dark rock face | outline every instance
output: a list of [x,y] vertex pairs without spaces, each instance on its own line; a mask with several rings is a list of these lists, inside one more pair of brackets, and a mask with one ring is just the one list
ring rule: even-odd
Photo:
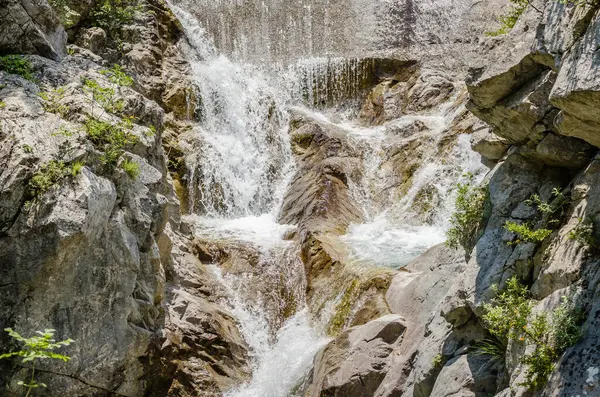
[[5,0],[0,5],[0,53],[25,54],[38,54],[51,59],[60,59],[66,55],[66,46],[67,36],[63,27],[52,9],[46,0]]

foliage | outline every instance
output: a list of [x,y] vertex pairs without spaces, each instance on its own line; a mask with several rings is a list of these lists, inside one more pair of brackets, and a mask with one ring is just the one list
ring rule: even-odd
[[65,96],[66,87],[58,87],[55,89],[49,89],[45,91],[39,93],[40,98],[44,101],[44,109],[48,112],[57,114],[64,118],[69,112],[69,107],[61,103]]
[[594,227],[593,222],[589,221],[589,222],[584,221],[584,218],[578,218],[578,223],[573,230],[569,231],[568,238],[571,240],[577,241],[585,246],[594,247],[597,245],[596,239],[594,235]]
[[6,107],[6,103],[4,101],[0,100],[0,109],[2,109]]
[[440,353],[439,353],[433,358],[432,363],[433,368],[438,369],[439,369],[442,367],[443,363],[443,355]]
[[550,227],[559,223],[565,206],[569,203],[569,199],[565,196],[560,188],[553,188],[551,195],[552,201],[548,202],[543,201],[538,194],[533,194],[529,199],[524,202],[527,206],[535,207],[541,215],[542,227],[535,229],[532,221],[520,224],[511,221],[507,221],[504,226],[505,229],[518,235],[518,239],[507,243],[511,245],[519,244],[524,242],[537,243],[541,242],[551,235],[552,231]]
[[25,79],[32,81],[34,81],[34,74],[32,66],[30,62],[21,55],[8,55],[0,57],[0,69],[10,74],[15,74],[19,75]]
[[343,328],[350,314],[356,293],[356,291],[359,286],[359,282],[355,279],[345,291],[340,302],[335,309],[335,313],[332,319],[330,320],[327,332],[330,335],[335,335],[339,333]]
[[115,100],[115,90],[111,88],[103,88],[96,80],[90,79],[83,79],[83,90],[90,95],[91,111],[92,117],[94,117],[94,105],[96,102],[100,104],[105,111],[111,113],[117,113],[122,111],[124,106],[123,100]]
[[34,153],[32,152],[35,150],[31,146],[27,144],[23,144],[22,147],[24,152],[28,154]]
[[[508,282],[505,290],[497,294],[489,303],[484,305],[484,314],[482,318],[487,329],[498,341],[480,341],[472,347],[481,354],[499,357],[505,354],[505,348],[510,340],[535,346],[532,352],[524,355],[520,360],[526,367],[526,379],[522,385],[535,390],[545,385],[554,368],[555,363],[567,348],[575,344],[581,336],[580,324],[582,319],[581,314],[577,312],[566,297],[562,297],[562,303],[551,313],[540,311],[530,320],[533,304],[529,297],[529,290],[519,282],[516,277],[512,277]],[[497,286],[492,287],[497,291]]]
[[583,317],[572,306],[566,297],[562,297],[562,303],[549,316],[546,312],[537,313],[530,325],[524,328],[528,343],[535,343],[535,348],[533,352],[523,356],[521,362],[527,366],[526,379],[523,385],[534,390],[543,387],[547,382],[550,375],[554,369],[555,363],[569,346],[573,346],[581,337],[580,323]]
[[65,28],[69,28],[73,26],[76,22],[77,18],[81,15],[69,7],[66,0],[49,0],[49,2],[52,7],[58,15],[62,23]]
[[494,337],[490,337],[492,338],[488,338],[475,341],[471,346],[471,350],[475,355],[486,356],[490,357],[490,361],[504,363],[505,359],[506,349],[506,345],[502,341]]
[[127,160],[129,159],[124,159],[121,164],[121,168],[128,174],[131,179],[136,179],[140,174],[140,165],[137,163],[133,161]]
[[494,31],[486,32],[486,35],[491,36],[496,36],[505,34],[511,31],[520,17],[524,12],[529,4],[529,0],[510,0],[510,7],[503,15],[499,16],[498,20],[500,23],[500,28]]
[[142,8],[137,2],[130,0],[100,0],[90,14],[92,25],[103,29],[114,38],[115,33],[121,27],[132,22],[136,12],[140,11]]
[[129,87],[133,85],[135,81],[131,77],[127,75],[122,67],[118,64],[114,64],[112,68],[100,71],[100,73],[108,77],[111,82],[122,87]]
[[52,160],[40,166],[42,167],[32,176],[29,182],[29,194],[34,198],[43,194],[66,177],[73,174],[70,166],[66,165],[63,161]]
[[535,243],[540,242],[546,239],[552,232],[550,229],[542,228],[534,230],[531,224],[529,223],[518,224],[510,221],[506,221],[504,228],[509,231],[518,235],[518,239],[515,241],[509,242],[510,245],[514,244],[518,244],[524,242],[528,242]]
[[76,161],[78,162],[74,162],[71,166],[71,174],[74,178],[75,177],[81,173],[81,171],[85,164],[82,162]]
[[451,248],[457,249],[460,244],[464,249],[468,247],[482,220],[486,201],[488,196],[488,190],[487,186],[478,186],[474,185],[472,174],[467,174],[467,182],[457,184],[457,195],[455,203],[455,210],[450,219],[451,228],[446,232],[447,240],[446,245]]
[[31,376],[29,382],[19,381],[18,384],[28,389],[25,397],[29,396],[32,389],[40,387],[47,387],[42,383],[38,383],[35,379],[35,368],[37,360],[50,359],[62,360],[66,362],[70,360],[69,356],[53,352],[57,349],[71,344],[76,341],[69,339],[57,342],[54,338],[55,329],[46,329],[43,331],[37,331],[38,336],[33,336],[29,338],[25,338],[10,328],[4,330],[16,341],[23,345],[20,350],[0,355],[0,359],[4,359],[14,357],[23,357],[22,362],[25,363],[31,362]]
[[500,292],[495,284],[492,288],[497,294],[490,302],[484,305],[484,314],[482,318],[491,335],[506,343],[509,339],[518,339],[522,337],[522,330],[527,324],[527,320],[531,312],[532,305],[529,299],[529,292],[527,288],[521,284],[516,277],[512,277],[508,282],[505,290]]
[[115,167],[121,157],[124,153],[124,148],[128,145],[135,144],[139,139],[131,132],[132,126],[132,122],[130,118],[126,118],[122,120],[117,124],[112,123],[92,118],[86,122],[85,127],[87,134],[90,139],[99,149],[105,151],[100,160],[111,169]]

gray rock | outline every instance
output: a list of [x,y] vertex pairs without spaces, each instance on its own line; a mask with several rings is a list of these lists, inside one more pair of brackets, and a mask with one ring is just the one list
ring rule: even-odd
[[0,5],[0,52],[18,54],[35,54],[54,59],[60,59],[66,55],[66,46],[67,36],[59,20],[46,0],[5,0]]
[[394,346],[401,342],[406,326],[402,317],[397,315],[387,315],[364,325],[346,330],[317,354],[310,385],[305,395],[309,397],[334,396],[338,397],[369,396],[374,393],[385,376]]

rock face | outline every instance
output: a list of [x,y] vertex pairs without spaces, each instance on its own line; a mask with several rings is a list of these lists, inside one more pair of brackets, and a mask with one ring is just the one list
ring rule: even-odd
[[[178,31],[164,2],[143,2],[141,11],[122,34],[124,52],[119,58],[134,81],[134,88],[117,86],[104,67],[115,61],[114,54],[103,52],[103,31],[89,29],[85,34],[88,50],[71,45],[72,55],[55,62],[65,54],[65,32],[45,1],[11,1],[2,3],[2,51],[41,54],[24,58],[32,67],[36,82],[2,72],[0,151],[0,272],[1,278],[0,328],[11,327],[27,335],[44,328],[56,328],[56,338],[72,338],[77,342],[62,352],[74,358],[65,364],[44,363],[37,367],[37,380],[48,385],[38,395],[109,396],[168,396],[216,395],[248,376],[247,347],[230,312],[216,301],[223,295],[222,288],[197,258],[190,240],[181,232],[180,205],[167,164],[163,136],[176,136],[178,126],[187,122],[186,105],[176,98],[192,88],[180,71],[186,69],[176,47]],[[131,136],[118,153],[117,164],[109,163],[107,151],[117,138],[110,138],[101,145],[85,132],[92,118],[120,128]],[[0,395],[19,396],[23,389],[16,382],[27,377],[30,371],[3,359],[0,380]],[[110,92],[104,102],[84,87],[87,80]],[[138,165],[130,175],[122,169],[125,159]],[[8,350],[7,334],[0,336],[1,351]],[[139,52],[152,54],[153,63],[149,66]],[[126,116],[134,117],[130,126],[122,118]],[[23,32],[16,41],[15,32]],[[45,100],[38,95],[46,91]]]
[[58,18],[46,0],[34,0],[30,1],[14,0],[7,0],[0,3],[0,53],[38,54],[51,59],[60,59],[66,55],[66,47],[67,35]]

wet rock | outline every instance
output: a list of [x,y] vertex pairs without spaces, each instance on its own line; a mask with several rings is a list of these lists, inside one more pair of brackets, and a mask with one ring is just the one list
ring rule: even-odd
[[406,326],[402,317],[397,315],[387,315],[364,325],[346,330],[317,354],[309,388],[305,395],[309,397],[330,396],[348,397],[369,396],[374,394],[385,375],[394,347],[401,342]]

